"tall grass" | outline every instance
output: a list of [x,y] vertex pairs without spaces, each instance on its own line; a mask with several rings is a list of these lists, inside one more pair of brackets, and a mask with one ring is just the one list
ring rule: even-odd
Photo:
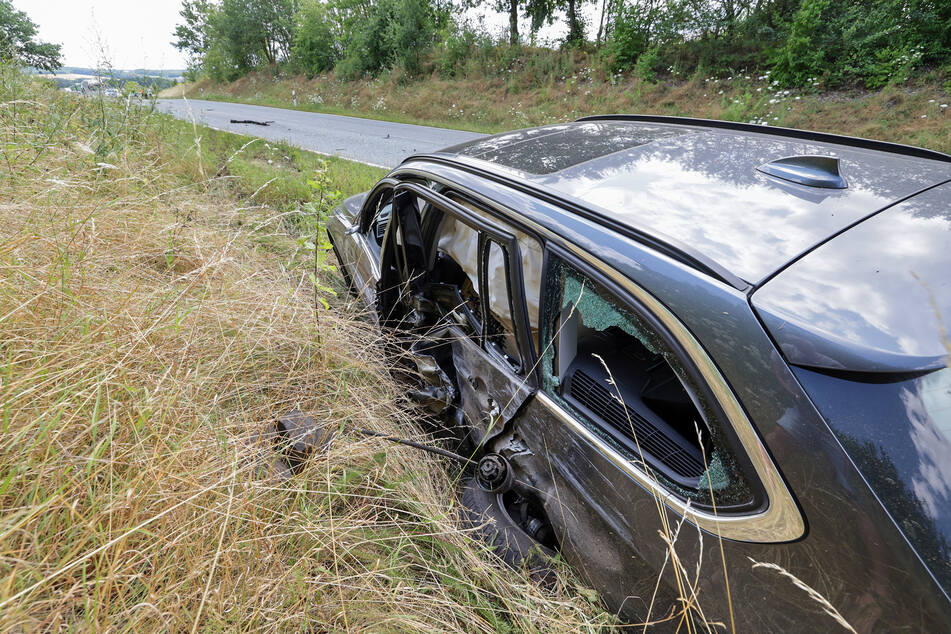
[[[458,527],[452,476],[431,456],[347,433],[352,426],[416,436],[415,416],[387,371],[377,333],[339,300],[316,321],[306,265],[295,256],[300,223],[286,222],[309,194],[292,179],[275,188],[270,170],[296,171],[305,183],[310,159],[285,147],[253,143],[174,121],[130,104],[72,97],[26,81],[15,69],[0,69],[0,485],[0,629],[7,631],[82,629],[121,631],[267,630],[297,631],[584,631],[612,622],[564,570],[551,588],[540,588],[521,572],[505,568]],[[340,433],[330,449],[289,480],[278,476],[264,434],[278,414],[297,406]],[[376,174],[335,161],[330,169],[340,190],[359,189]]]

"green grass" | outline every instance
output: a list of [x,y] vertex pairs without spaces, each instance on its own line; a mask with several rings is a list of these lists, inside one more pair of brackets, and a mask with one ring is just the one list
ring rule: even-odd
[[170,116],[155,114],[156,129],[164,136],[167,149],[189,159],[185,162],[191,170],[198,167],[205,175],[220,179],[233,179],[234,191],[240,195],[249,196],[256,193],[255,202],[274,207],[282,211],[309,201],[313,193],[308,183],[317,169],[327,169],[337,190],[345,197],[370,189],[387,171],[373,166],[336,157],[330,157],[307,151],[284,142],[275,142],[200,126],[197,136],[193,124]]

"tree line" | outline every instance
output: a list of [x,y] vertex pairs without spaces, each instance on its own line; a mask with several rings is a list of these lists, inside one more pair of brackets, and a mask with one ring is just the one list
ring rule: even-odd
[[[892,81],[904,81],[918,68],[951,65],[951,1],[935,0],[685,0],[184,0],[172,44],[189,55],[192,76],[203,74],[217,81],[231,80],[266,66],[313,75],[332,71],[345,80],[397,68],[410,77],[430,70],[449,75],[464,73],[474,59],[512,60],[512,53],[502,49],[521,49],[545,24],[564,23],[566,33],[560,46],[593,54],[611,72],[632,72],[648,80],[664,74],[685,75],[696,73],[717,75],[742,71],[769,73],[773,80],[789,87],[859,85],[875,88]],[[463,11],[481,5],[507,16],[507,35],[499,41],[462,20]],[[596,16],[588,24],[584,15]]]

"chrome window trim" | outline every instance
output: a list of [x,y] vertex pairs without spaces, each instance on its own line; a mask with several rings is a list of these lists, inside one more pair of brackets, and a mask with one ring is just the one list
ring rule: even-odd
[[539,390],[534,397],[558,418],[581,436],[623,472],[656,496],[669,508],[702,529],[731,540],[761,543],[792,542],[805,534],[805,522],[799,508],[756,431],[729,385],[703,347],[677,317],[649,292],[565,238],[468,188],[432,173],[404,166],[393,172],[412,174],[440,182],[454,190],[474,198],[498,214],[501,220],[526,227],[537,235],[554,241],[593,269],[599,272],[643,304],[658,319],[684,350],[719,403],[763,486],[767,500],[764,510],[751,513],[722,515],[694,508],[671,492],[568,413],[549,396]]

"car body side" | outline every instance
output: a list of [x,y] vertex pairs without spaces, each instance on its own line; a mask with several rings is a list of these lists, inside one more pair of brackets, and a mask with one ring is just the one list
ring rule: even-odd
[[[859,631],[886,630],[911,623],[923,630],[940,631],[951,621],[948,601],[862,477],[804,391],[750,304],[749,288],[738,289],[630,237],[615,233],[558,205],[488,179],[457,163],[424,157],[404,163],[390,174],[384,187],[407,181],[436,184],[468,197],[504,222],[539,235],[546,249],[585,255],[586,265],[606,276],[618,275],[672,314],[701,349],[749,421],[796,506],[796,513],[779,519],[790,539],[779,543],[769,536],[719,540],[716,524],[698,528],[688,520],[680,531],[675,550],[691,572],[699,559],[699,600],[708,618],[729,622],[727,596],[730,592],[737,629],[743,631],[797,631],[826,629],[832,623],[819,605],[771,569],[754,567],[754,562],[776,563],[821,593]],[[653,492],[618,468],[615,459],[566,422],[541,392],[528,399],[514,423],[533,454],[526,457],[549,516],[561,536],[563,556],[600,591],[609,607],[630,621],[663,616],[675,601],[677,583],[659,530],[678,523],[684,510],[671,500],[659,505]],[[373,194],[346,200],[327,225],[342,265],[374,257],[360,223],[363,204],[372,203]],[[376,268],[366,263],[361,278],[354,268],[347,269],[367,306],[374,309]],[[663,568],[661,591],[651,607],[655,583]],[[745,520],[723,517],[723,525]]]

